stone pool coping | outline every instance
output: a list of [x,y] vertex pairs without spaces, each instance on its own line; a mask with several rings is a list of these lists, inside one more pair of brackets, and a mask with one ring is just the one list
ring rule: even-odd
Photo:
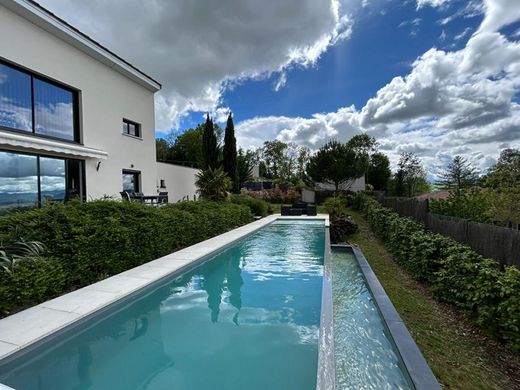
[[130,298],[145,289],[158,285],[175,274],[179,274],[208,259],[217,252],[229,246],[240,239],[277,220],[325,220],[325,227],[329,226],[329,214],[319,214],[315,216],[282,216],[275,214],[258,220],[144,264],[90,285],[58,297],[12,315],[0,320],[0,365],[5,363],[55,337],[69,329],[84,322],[103,311],[126,299]]
[[426,390],[440,390],[441,387],[435,376],[398,313],[377,277],[370,266],[363,253],[356,245],[332,245],[333,248],[351,250],[354,254],[357,260],[366,282],[379,310],[387,329],[391,335],[392,341],[404,364],[415,389]]

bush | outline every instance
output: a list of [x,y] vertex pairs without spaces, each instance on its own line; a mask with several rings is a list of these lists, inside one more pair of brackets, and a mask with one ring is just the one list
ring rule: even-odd
[[268,215],[269,209],[269,203],[261,199],[257,199],[252,197],[248,195],[230,195],[230,201],[235,204],[243,205],[249,207],[253,215],[258,216],[264,217]]
[[505,271],[501,271],[496,261],[482,257],[468,247],[448,238],[425,231],[423,227],[410,219],[401,217],[366,195],[358,195],[355,200],[365,215],[373,231],[383,240],[396,261],[409,271],[414,278],[428,282],[431,286],[432,292],[437,299],[450,303],[465,311],[484,329],[508,344],[511,349],[520,351],[520,270],[514,267],[506,267]]
[[244,189],[240,192],[244,195],[248,195],[256,199],[261,199],[271,203],[284,204],[288,203],[291,204],[297,202],[301,200],[301,194],[297,191],[293,189],[289,189],[286,191],[284,191],[279,188],[272,189],[268,189],[256,191]]
[[247,207],[226,202],[220,203],[205,201],[180,203],[157,208],[131,202],[94,201],[85,203],[71,202],[13,214],[0,218],[0,242],[12,242],[22,240],[41,242],[46,247],[42,255],[46,260],[23,263],[12,272],[0,271],[0,307],[4,314],[89,284],[214,236],[251,221],[253,216]]
[[326,198],[322,205],[323,205],[325,209],[330,216],[337,216],[345,214],[347,206],[346,199],[342,197],[338,196],[333,196],[335,197],[330,197]]

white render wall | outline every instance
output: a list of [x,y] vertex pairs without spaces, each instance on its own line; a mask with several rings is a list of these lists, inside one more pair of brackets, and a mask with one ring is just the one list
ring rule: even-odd
[[193,200],[196,195],[195,176],[198,171],[197,169],[172,164],[157,162],[157,186],[159,187],[161,183],[161,179],[165,181],[165,188],[159,188],[159,191],[164,191],[168,192],[168,199],[169,203],[174,203],[188,196],[189,200]]
[[[119,193],[122,189],[122,169],[129,169],[141,171],[141,190],[147,195],[157,194],[156,180],[157,176],[155,150],[154,93],[81,51],[0,5],[0,57],[28,70],[79,90],[80,126],[83,144],[87,147],[98,149],[108,153],[108,159],[104,160],[89,158],[85,160],[87,200],[94,199],[107,195],[119,197]],[[142,139],[134,138],[122,134],[122,118],[128,119],[141,124]],[[101,166],[96,170],[99,161]]]

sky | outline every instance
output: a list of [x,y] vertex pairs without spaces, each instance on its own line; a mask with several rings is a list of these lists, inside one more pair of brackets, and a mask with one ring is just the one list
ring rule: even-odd
[[279,139],[316,149],[332,138],[345,141],[357,134],[366,133],[376,138],[395,166],[401,152],[413,152],[419,155],[432,181],[455,155],[462,155],[482,172],[495,162],[501,150],[508,147],[520,148],[520,0],[299,0],[269,1],[245,0],[158,0],[147,2],[136,0],[92,1],[66,0],[41,0],[41,4],[161,82],[164,88],[156,95],[156,135],[161,138],[172,131],[181,132],[202,122],[206,111],[223,124],[229,111],[233,111],[238,145],[247,148],[260,147],[265,140]]

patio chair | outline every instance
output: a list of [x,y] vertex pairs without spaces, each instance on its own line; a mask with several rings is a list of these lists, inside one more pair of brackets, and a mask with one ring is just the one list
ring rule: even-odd
[[130,201],[130,196],[127,191],[123,191],[121,192],[120,193],[121,197],[123,201]]
[[164,204],[168,203],[168,192],[159,192],[158,199],[158,204]]

